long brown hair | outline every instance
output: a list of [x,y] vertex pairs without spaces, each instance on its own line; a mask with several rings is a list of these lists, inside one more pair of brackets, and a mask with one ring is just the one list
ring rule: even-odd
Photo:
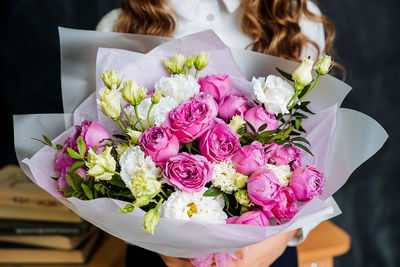
[[[300,16],[305,15],[309,20],[322,23],[326,31],[325,47],[323,52],[325,53],[331,48],[335,33],[332,23],[324,16],[319,16],[310,12],[307,7],[307,0],[241,0],[241,8],[243,13],[241,25],[244,33],[253,39],[251,44],[254,51],[282,57],[300,62],[301,51],[311,44],[320,52],[317,44],[302,33],[299,24]],[[118,32],[123,32],[145,34],[164,36],[172,36],[175,31],[175,22],[171,13],[172,9],[169,5],[169,0],[124,0],[122,7],[123,11],[121,16],[116,25],[114,30]]]

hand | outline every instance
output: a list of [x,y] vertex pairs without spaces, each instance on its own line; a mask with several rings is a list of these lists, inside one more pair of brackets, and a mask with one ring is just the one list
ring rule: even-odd
[[282,255],[286,248],[289,241],[293,236],[297,230],[292,231],[276,235],[270,238],[258,243],[248,246],[247,256],[245,258],[245,249],[242,249],[236,252],[235,255],[242,260],[238,261],[234,261],[236,267],[263,267],[271,265],[277,258]]
[[162,259],[166,265],[166,266],[171,267],[193,267],[193,266],[190,261],[190,259],[180,258],[172,257],[159,254]]

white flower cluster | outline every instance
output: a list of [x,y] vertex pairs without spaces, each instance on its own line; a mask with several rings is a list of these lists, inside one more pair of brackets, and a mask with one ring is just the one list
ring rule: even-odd
[[131,184],[132,179],[138,176],[145,177],[158,178],[162,178],[161,168],[157,167],[150,156],[146,157],[144,152],[142,151],[140,146],[135,146],[127,149],[121,156],[119,161],[121,168],[120,176],[127,186]]
[[227,216],[223,210],[224,206],[224,201],[221,195],[214,197],[206,197],[202,195],[208,188],[204,188],[201,192],[197,192],[192,194],[180,191],[173,192],[170,196],[167,201],[162,204],[159,211],[161,217],[172,219],[191,220],[207,223],[220,224],[224,224]]
[[218,187],[219,188],[224,192],[231,194],[233,191],[237,191],[239,189],[238,188],[235,183],[235,178],[237,173],[234,167],[232,162],[230,160],[228,161],[223,161],[217,164],[214,164],[214,169],[213,176],[211,181],[214,187]]
[[268,169],[272,170],[277,177],[282,186],[288,186],[290,181],[290,176],[291,178],[292,173],[290,170],[290,166],[288,165],[282,165],[278,166],[270,164],[266,164]]
[[156,91],[161,91],[164,96],[168,96],[173,98],[180,104],[183,102],[188,100],[196,94],[199,93],[200,86],[194,78],[190,75],[177,74],[170,77],[162,77],[157,83],[156,81],[155,87]]
[[293,87],[281,78],[270,74],[267,78],[261,77],[257,79],[253,76],[252,82],[254,93],[254,99],[264,104],[267,111],[272,114],[276,114],[280,113],[284,114],[288,113],[287,106],[288,103],[293,96],[294,95],[294,91]]
[[[159,103],[154,105],[150,113],[149,119],[151,124],[154,126],[158,126],[163,125],[168,114],[168,112],[178,106],[178,102],[173,98],[169,96],[161,98]],[[147,120],[147,116],[151,103],[151,98],[145,98],[137,107],[139,116],[141,119],[146,129],[150,128]],[[126,107],[125,111],[129,119],[132,123],[137,124],[138,120],[135,114],[134,106],[131,106],[127,108]]]

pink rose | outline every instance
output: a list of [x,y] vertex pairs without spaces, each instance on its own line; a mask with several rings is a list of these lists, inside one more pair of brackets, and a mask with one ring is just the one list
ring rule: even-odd
[[196,155],[183,152],[177,155],[172,157],[166,162],[165,167],[163,173],[164,177],[175,187],[182,191],[190,193],[197,192],[201,191],[207,182],[211,180],[213,172],[213,166],[208,162],[206,158],[200,155]]
[[204,93],[200,92],[192,97],[191,99],[197,100],[200,102],[206,103],[209,107],[210,108],[214,118],[215,117],[216,117],[218,113],[218,105],[213,96],[207,93]]
[[284,147],[285,145],[270,144],[265,147],[265,151],[267,152],[268,163],[277,165],[278,166],[283,165],[287,165],[291,162],[293,162],[291,168],[292,171],[296,169],[300,166],[301,166],[301,152],[299,148],[293,145],[289,147]]
[[290,179],[290,188],[292,189],[297,200],[302,201],[308,201],[318,195],[322,195],[322,189],[325,183],[325,177],[313,166],[309,166],[305,167],[303,166],[294,170]]
[[209,128],[211,121],[213,117],[212,111],[206,103],[195,100],[190,100],[183,103],[181,105],[169,112],[166,120],[165,125],[169,127],[172,133],[176,135],[180,143],[189,143],[195,140],[200,138]]
[[220,75],[213,75],[199,78],[200,92],[208,93],[212,95],[218,102],[225,96],[230,94],[232,90],[232,85],[230,79],[228,75],[218,74]]
[[245,175],[251,175],[255,171],[266,166],[267,161],[267,157],[264,151],[264,147],[257,141],[253,141],[250,145],[244,146],[240,148],[233,154],[232,159],[233,164],[237,172],[241,173]]
[[215,119],[214,126],[207,131],[202,137],[200,141],[199,148],[202,155],[206,157],[209,161],[214,162],[220,162],[228,159],[232,156],[234,152],[240,148],[239,136],[224,122],[219,119]]
[[273,207],[278,200],[279,196],[279,191],[280,185],[279,181],[274,172],[270,170],[265,168],[257,171],[253,173],[250,177],[247,182],[247,186],[248,194],[249,198],[256,204],[263,207],[263,209],[268,209]]
[[239,216],[235,222],[235,224],[251,225],[264,226],[269,226],[270,224],[268,219],[262,211],[258,209],[254,209],[254,210],[244,213],[240,216]]
[[[255,130],[258,131],[259,127],[267,123],[267,127],[262,131],[261,132],[273,130],[277,129],[280,123],[276,120],[275,115],[269,113],[261,106],[257,106],[247,110],[244,114],[244,119],[248,121],[252,126],[254,126]],[[248,132],[252,132],[248,125],[247,130]]]
[[291,219],[295,214],[297,210],[297,206],[295,196],[291,188],[289,187],[284,186],[280,188],[278,193],[279,197],[278,196],[278,201],[273,207],[271,211],[273,215],[277,220],[279,222],[283,219]]
[[143,132],[143,133],[139,138],[139,145],[144,146],[144,151],[146,156],[151,156],[154,162],[158,163],[167,161],[170,157],[178,154],[179,148],[179,142],[177,137],[171,133],[170,129],[164,126],[160,126],[158,127],[152,127]]
[[230,95],[226,95],[228,96],[223,97],[221,101],[219,103],[219,109],[218,113],[219,117],[226,121],[231,119],[235,115],[239,115],[243,116],[243,114],[247,109],[246,105],[248,101],[244,98],[239,96]]

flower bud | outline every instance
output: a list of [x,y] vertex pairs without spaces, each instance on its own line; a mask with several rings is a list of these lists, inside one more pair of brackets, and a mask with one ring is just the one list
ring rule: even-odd
[[151,101],[153,104],[157,104],[159,103],[162,96],[162,92],[161,91],[157,91],[157,93],[156,91],[152,97],[151,96]]
[[191,69],[193,67],[194,59],[192,58],[187,58],[186,61],[186,65],[188,69]]
[[146,97],[147,90],[144,86],[140,86],[134,81],[129,80],[124,82],[123,87],[120,91],[124,100],[134,106],[136,106],[140,104],[142,100]]
[[93,176],[94,176],[96,180],[111,180],[116,168],[116,162],[112,155],[110,154],[112,148],[111,147],[107,147],[102,153],[98,154],[97,154],[91,149],[89,150],[88,154],[88,160],[86,164],[89,169],[87,173],[88,175]]
[[251,207],[247,206],[241,206],[240,213],[241,214],[245,213],[249,211],[250,211]]
[[208,62],[207,63],[208,59],[209,53],[201,52],[196,55],[193,63],[196,69],[197,70],[199,71],[203,69],[207,66]]
[[145,206],[149,204],[152,198],[151,197],[147,195],[142,195],[144,196],[141,196],[135,199],[134,204],[133,202],[134,207],[139,208]]
[[102,88],[99,93],[101,99],[97,99],[97,102],[100,106],[104,114],[110,118],[114,120],[120,119],[119,118],[121,110],[121,101],[120,96],[116,90],[109,90]]
[[239,189],[243,188],[247,185],[247,181],[249,178],[249,177],[244,175],[240,173],[236,173],[235,177],[234,178],[235,184]]
[[135,145],[139,144],[139,138],[142,134],[142,132],[133,130],[131,129],[127,129],[127,133],[130,139],[130,143]]
[[103,71],[101,75],[102,80],[106,87],[111,90],[114,89],[118,89],[120,85],[121,81],[118,75],[117,71],[113,70],[108,70],[110,71]]
[[332,61],[330,56],[325,55],[316,65],[316,72],[321,75],[326,75],[330,70],[332,65]]
[[233,116],[229,124],[229,125],[233,130],[234,132],[238,132],[239,129],[246,123],[244,119],[239,115],[234,115],[236,116]]
[[145,214],[144,219],[144,230],[151,233],[152,234],[154,234],[155,228],[158,223],[159,223],[160,217],[160,216],[157,210],[155,209],[151,209]]
[[118,161],[119,160],[121,156],[129,147],[129,145],[127,143],[123,142],[122,143],[118,143],[116,147],[117,157]]
[[152,198],[158,194],[161,190],[161,182],[159,181],[155,178],[154,177],[150,177],[136,176],[135,178],[131,180],[129,184],[127,185],[130,190],[131,190],[132,194],[136,199],[137,202],[140,198],[143,201],[142,197],[145,197],[151,200]]
[[184,56],[181,54],[176,54],[178,55],[174,55],[170,60],[164,59],[163,58],[163,62],[168,71],[172,74],[181,74],[185,66],[186,60],[185,56]]
[[247,190],[243,189],[241,189],[234,194],[235,198],[239,204],[243,205],[244,206],[248,206],[248,207],[252,205],[252,203],[248,195],[248,194]]
[[295,90],[302,90],[303,88],[311,83],[313,79],[312,76],[313,61],[309,59],[305,58],[293,73],[292,76],[293,81],[294,79],[294,84]]

